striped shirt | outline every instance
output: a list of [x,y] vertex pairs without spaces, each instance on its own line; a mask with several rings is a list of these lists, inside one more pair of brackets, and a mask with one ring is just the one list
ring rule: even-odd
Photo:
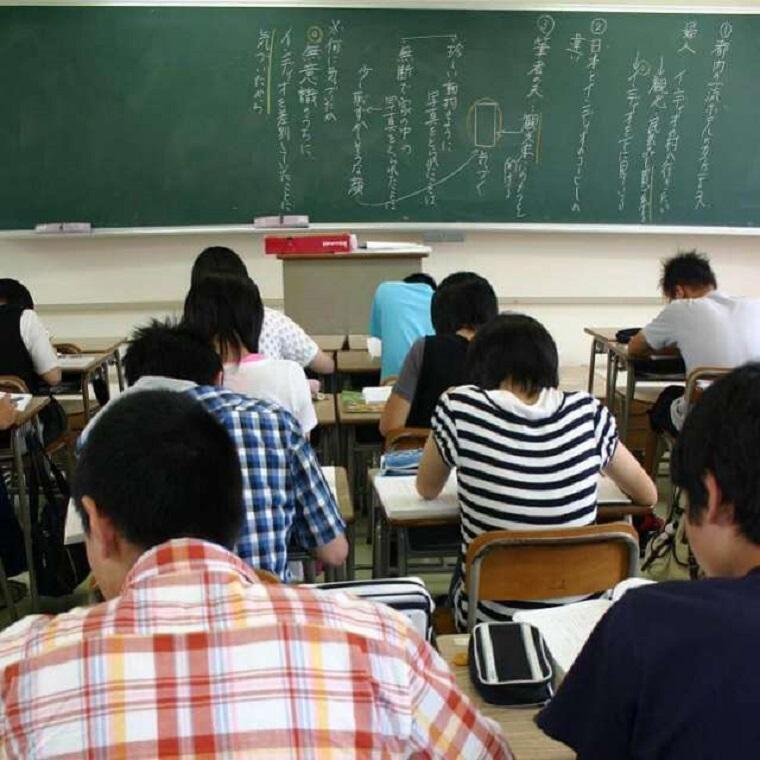
[[362,601],[341,592],[262,584],[250,567],[222,547],[192,539],[177,539],[146,551],[130,571],[120,596],[96,607],[76,609],[57,617],[29,616],[0,635],[0,758],[56,758],[60,760],[135,758],[406,758],[511,758],[508,746],[497,725],[480,714],[458,688],[444,660],[415,632],[406,617],[383,605]]
[[[433,435],[442,458],[448,466],[457,469],[458,491],[461,512],[462,558],[474,537],[488,531],[585,526],[596,520],[598,476],[614,454],[618,439],[614,418],[598,400],[585,392],[565,393],[555,389],[544,389],[535,404],[529,406],[507,391],[488,391],[472,386],[463,386],[442,395],[432,420]],[[477,613],[480,620],[508,619],[514,607],[536,606],[529,603],[509,604],[482,602]],[[460,583],[455,595],[458,625],[465,628],[467,600]]]

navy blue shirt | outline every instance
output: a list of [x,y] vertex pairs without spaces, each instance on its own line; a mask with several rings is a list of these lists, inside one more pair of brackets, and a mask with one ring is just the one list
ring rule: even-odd
[[631,590],[607,612],[596,628],[551,703],[537,716],[538,725],[549,735],[570,746],[582,760],[597,758],[635,758],[679,760],[760,758],[760,567],[743,578],[662,583]]

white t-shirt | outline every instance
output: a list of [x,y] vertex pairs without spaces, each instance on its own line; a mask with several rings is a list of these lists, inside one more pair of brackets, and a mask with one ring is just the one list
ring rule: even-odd
[[[730,297],[716,290],[700,298],[675,300],[663,309],[658,316],[643,329],[644,338],[649,346],[656,351],[673,346],[678,348],[684,360],[687,374],[700,367],[725,367],[732,368],[760,358],[760,300],[756,299]],[[671,416],[677,428],[681,428],[685,414],[685,399],[676,399],[671,409]]]
[[56,352],[52,345],[47,331],[36,312],[30,309],[26,309],[22,312],[19,325],[20,336],[31,358],[36,374],[41,375],[58,367],[58,360]]
[[303,367],[307,367],[316,356],[319,350],[318,346],[299,325],[281,312],[265,307],[263,320],[259,340],[259,352],[265,356],[274,359],[287,359],[295,362]]
[[275,359],[258,355],[247,356],[240,364],[224,364],[224,387],[236,393],[273,402],[289,411],[299,422],[306,435],[317,425],[316,413],[313,406],[310,388],[303,369],[294,361]]

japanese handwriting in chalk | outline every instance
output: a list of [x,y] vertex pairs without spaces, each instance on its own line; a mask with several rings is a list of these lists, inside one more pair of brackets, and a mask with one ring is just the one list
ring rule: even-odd
[[292,51],[291,38],[292,29],[288,29],[279,39],[280,55],[279,80],[277,87],[277,101],[276,124],[278,140],[278,171],[281,193],[280,210],[284,212],[291,211],[293,206],[292,189],[292,179],[290,167],[290,154],[291,131],[287,100],[295,63]]
[[459,103],[459,79],[458,63],[464,53],[464,45],[457,35],[452,35],[447,45],[447,63],[446,78],[442,86],[442,112],[441,135],[441,152],[448,152],[452,150],[453,119]]
[[583,90],[584,96],[580,111],[580,128],[575,155],[576,159],[576,166],[572,181],[573,188],[572,193],[571,211],[579,214],[582,210],[582,189],[592,123],[594,114],[593,101],[593,94],[597,84],[598,71],[600,64],[603,45],[603,38],[607,30],[608,25],[605,18],[598,17],[592,20],[590,26],[591,35],[586,60],[587,82]]
[[439,164],[438,155],[439,125],[439,111],[440,93],[438,89],[428,91],[425,106],[425,125],[428,129],[427,154],[425,169],[426,188],[424,195],[424,203],[429,206],[435,206],[437,201],[436,190]]
[[394,95],[385,96],[385,106],[383,111],[384,129],[386,140],[386,155],[387,159],[386,170],[386,179],[388,208],[396,209],[396,200],[398,192],[398,180],[399,176],[398,161],[398,96]]
[[622,134],[618,141],[619,148],[618,163],[618,211],[625,211],[627,187],[631,160],[630,150],[634,135],[634,121],[641,101],[641,97],[638,80],[642,77],[648,77],[650,73],[650,67],[647,61],[643,60],[638,50],[633,60],[627,82],[626,97],[627,109],[624,116]]
[[323,104],[323,122],[337,122],[335,107],[336,98],[339,87],[339,71],[338,66],[343,47],[343,29],[341,21],[335,19],[330,22],[326,45],[326,85],[324,89]]
[[354,121],[352,129],[353,149],[353,158],[348,190],[348,196],[356,199],[361,200],[365,189],[365,184],[363,160],[363,133],[369,128],[366,120],[369,109],[368,99],[365,89],[365,81],[373,69],[363,63],[359,68],[357,74],[357,83],[352,95],[353,103]]
[[691,45],[698,35],[698,25],[696,21],[687,21],[681,32],[682,38],[682,44],[678,51],[679,54],[687,53],[696,54],[696,51],[691,46]]
[[658,68],[652,72],[651,85],[648,92],[650,99],[644,150],[641,155],[643,164],[640,175],[639,196],[639,218],[642,224],[652,221],[652,215],[657,139],[659,135],[662,117],[662,109],[666,108],[666,99],[668,95],[668,82],[664,64],[664,59],[661,55]]
[[484,187],[490,174],[489,155],[488,150],[480,148],[477,153],[477,163],[475,172],[478,180],[476,184],[476,190],[481,197],[484,191]]
[[311,27],[307,34],[307,42],[302,52],[299,84],[297,92],[302,111],[301,118],[301,153],[308,158],[312,158],[312,120],[317,115],[319,94],[318,87],[322,50],[321,42],[322,36],[322,30],[318,27]]
[[403,40],[397,56],[396,71],[396,80],[398,85],[399,131],[401,150],[408,154],[412,152],[410,137],[412,130],[411,122],[412,102],[410,97],[411,87],[411,81],[415,70],[413,48],[409,41]]
[[256,114],[271,113],[271,92],[272,58],[274,39],[272,30],[259,28],[255,57],[256,63],[256,69],[253,81],[253,92],[252,109]]
[[670,209],[670,196],[673,172],[677,160],[680,138],[681,119],[686,105],[687,98],[684,86],[684,80],[686,73],[685,69],[678,72],[673,78],[673,85],[671,97],[671,111],[668,123],[668,130],[665,143],[665,156],[660,169],[660,177],[662,185],[659,197],[659,210],[661,215]]
[[712,53],[712,75],[706,84],[706,95],[704,101],[704,117],[698,163],[697,184],[694,197],[694,208],[698,210],[707,208],[707,186],[712,174],[712,164],[711,155],[714,136],[714,129],[720,110],[722,99],[722,92],[725,82],[727,60],[731,47],[731,38],[733,34],[733,25],[727,21],[720,25]]

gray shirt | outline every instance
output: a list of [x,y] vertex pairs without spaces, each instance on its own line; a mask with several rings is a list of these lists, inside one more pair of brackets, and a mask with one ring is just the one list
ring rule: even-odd
[[[643,335],[648,345],[657,352],[668,347],[677,347],[684,359],[687,374],[700,367],[735,367],[750,361],[760,359],[760,300],[728,296],[716,290],[701,298],[676,300],[667,305],[654,320],[643,329]],[[671,415],[677,428],[682,426],[685,410],[685,400],[677,399],[671,410]]]

